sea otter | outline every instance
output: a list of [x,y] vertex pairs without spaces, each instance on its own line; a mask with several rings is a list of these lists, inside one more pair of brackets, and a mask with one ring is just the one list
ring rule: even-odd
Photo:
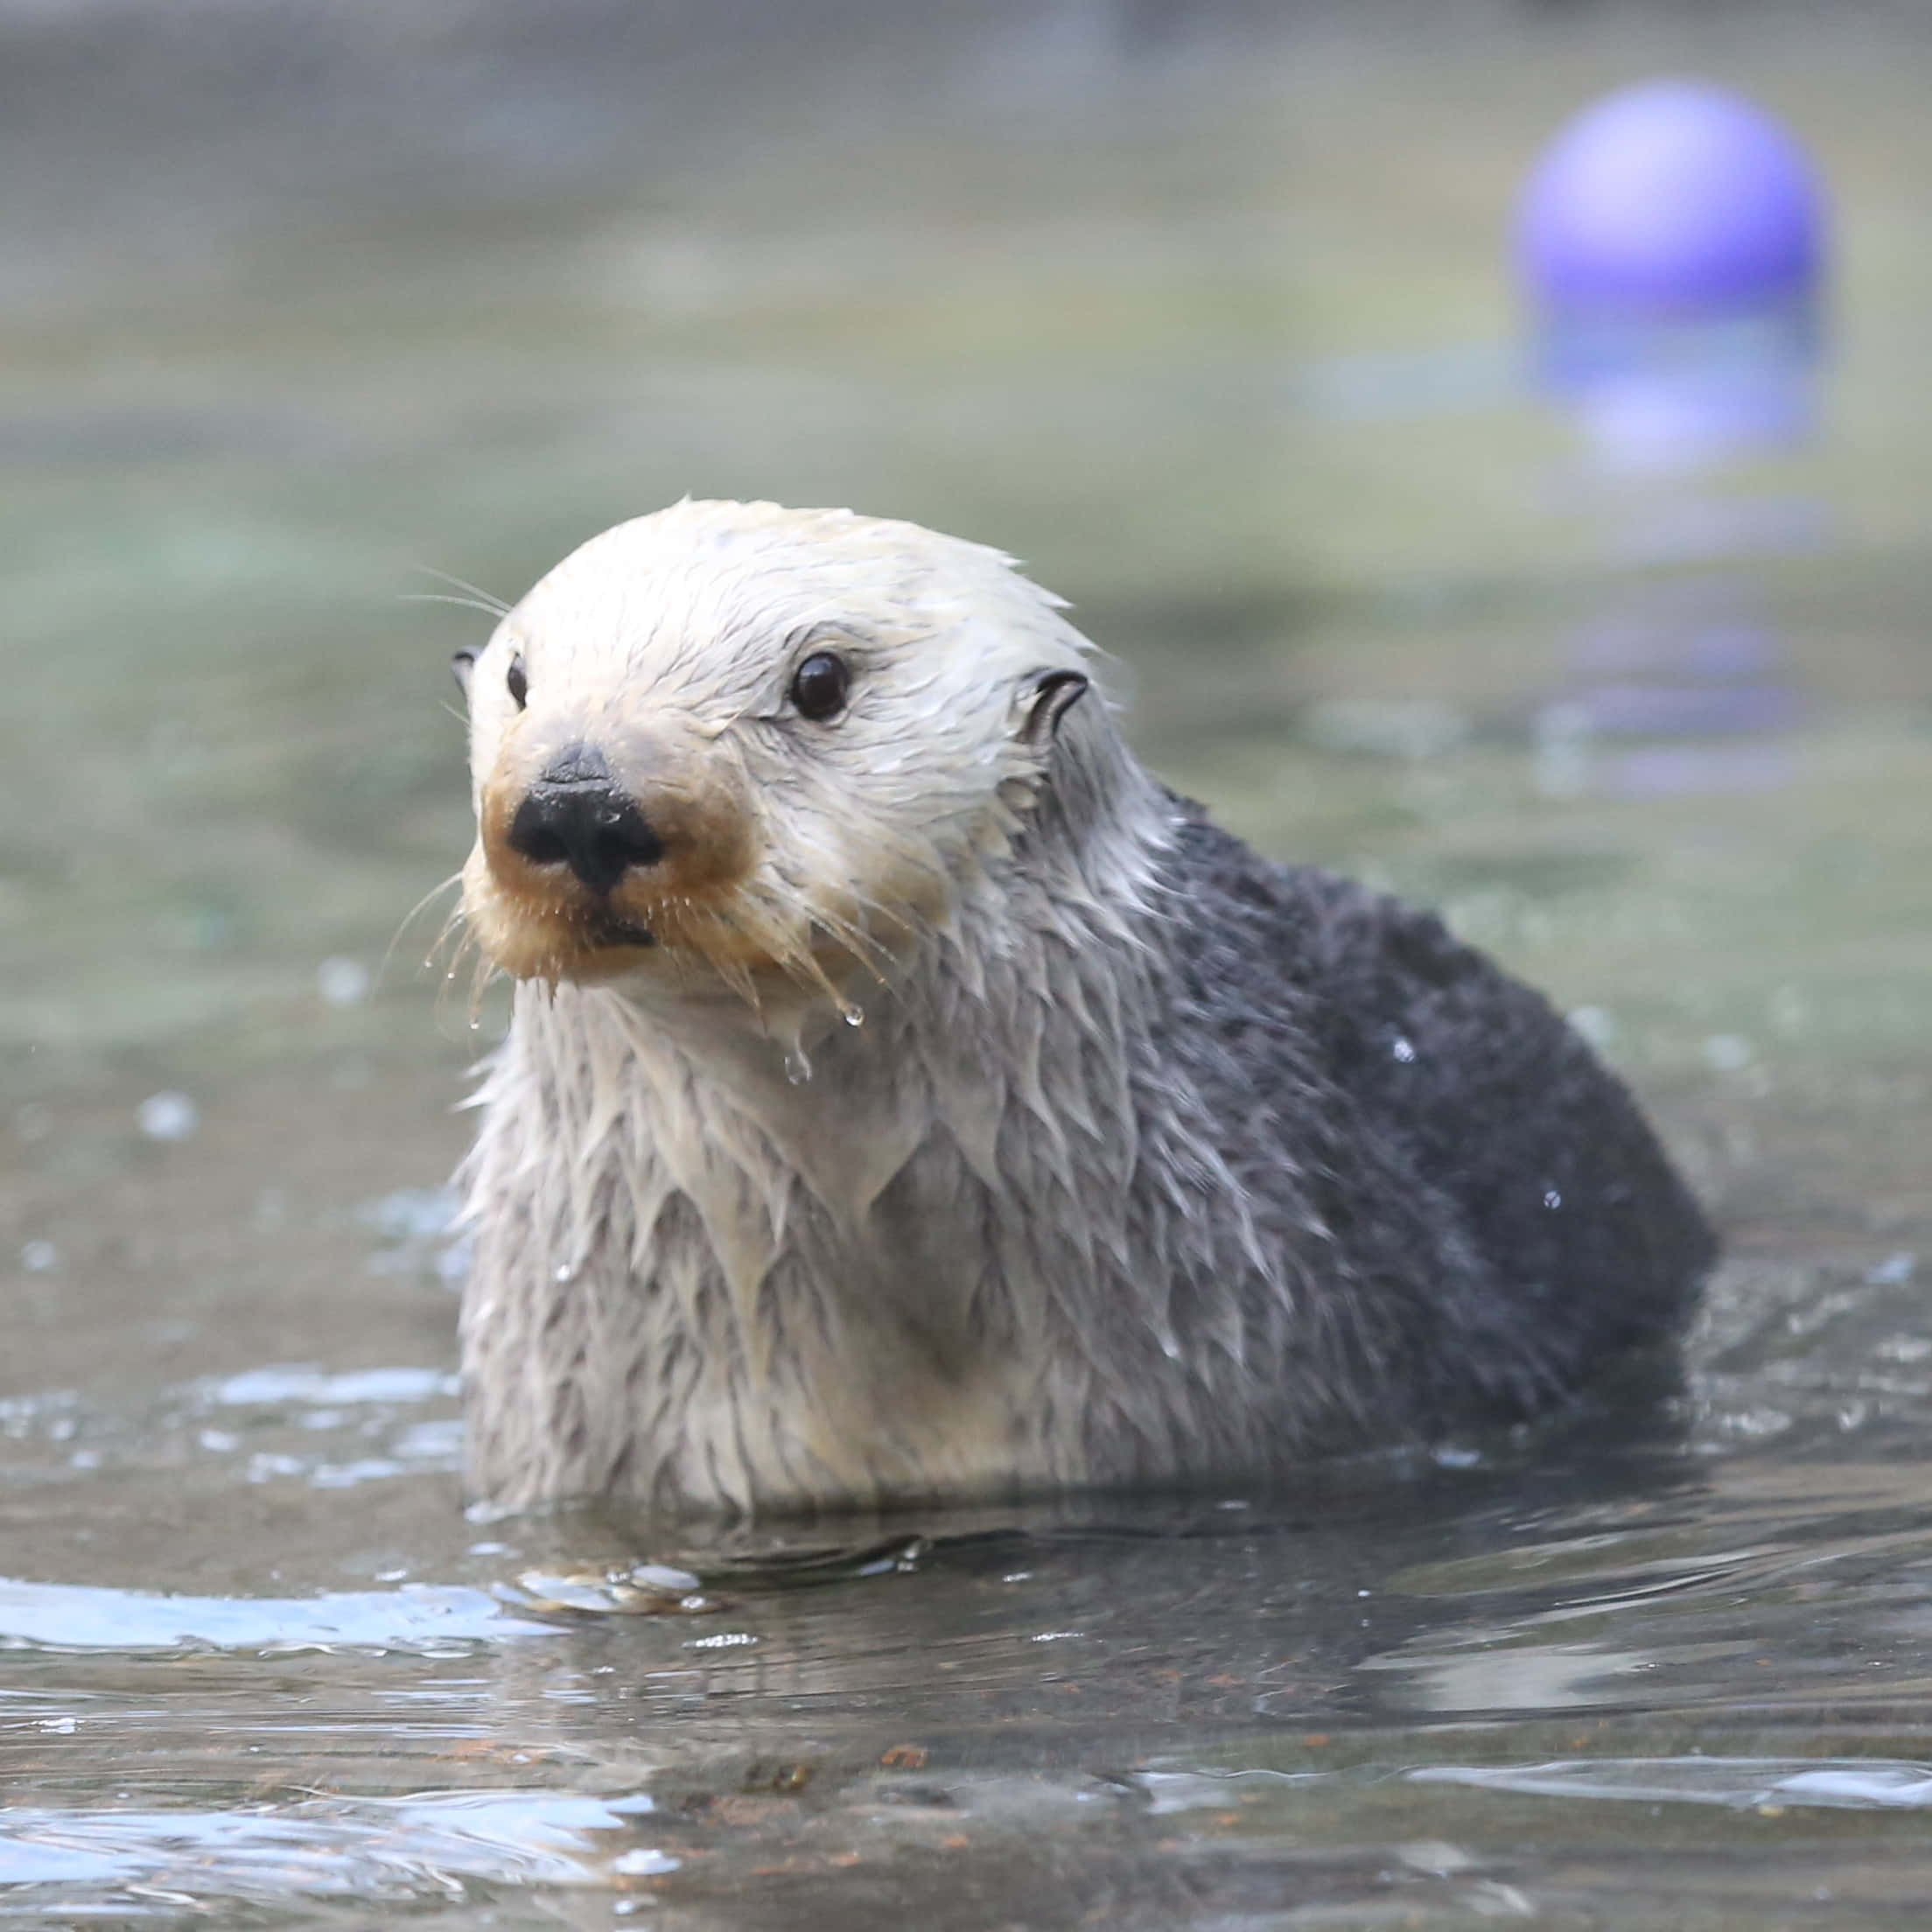
[[1063,607],[990,549],[851,512],[689,500],[598,535],[551,570],[458,667],[468,693],[478,840],[464,874],[463,920],[486,959],[516,978],[511,1028],[481,1085],[481,1127],[462,1178],[475,1250],[461,1318],[471,1488],[500,1508],[597,1495],[677,1512],[766,1512],[1115,1485],[1256,1479],[1327,1451],[1402,1443],[1548,1409],[1627,1347],[1669,1331],[1712,1254],[1712,1236],[1628,1094],[1552,1008],[1423,914],[1319,871],[1262,859],[1137,763]]

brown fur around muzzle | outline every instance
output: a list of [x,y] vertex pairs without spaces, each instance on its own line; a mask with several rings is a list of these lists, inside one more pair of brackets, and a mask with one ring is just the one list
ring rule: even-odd
[[746,900],[761,845],[756,807],[734,760],[693,732],[611,729],[584,720],[547,720],[542,728],[509,734],[480,794],[478,844],[465,872],[466,910],[477,939],[496,964],[517,977],[597,982],[632,970],[662,949],[696,949],[717,965],[751,964],[769,952],[769,938]]

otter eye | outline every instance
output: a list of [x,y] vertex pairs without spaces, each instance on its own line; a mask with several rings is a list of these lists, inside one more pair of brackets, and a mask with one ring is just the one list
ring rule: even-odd
[[523,659],[520,653],[512,656],[506,676],[507,688],[511,697],[520,710],[527,706],[528,686]]
[[851,674],[844,659],[834,652],[819,651],[807,657],[796,670],[790,689],[791,699],[802,717],[814,721],[827,721],[845,707]]

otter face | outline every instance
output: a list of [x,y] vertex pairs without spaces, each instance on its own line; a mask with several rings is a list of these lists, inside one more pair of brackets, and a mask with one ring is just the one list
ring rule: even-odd
[[856,970],[881,972],[943,914],[960,877],[1011,841],[1047,767],[1062,721],[1087,685],[1088,645],[998,553],[900,523],[758,504],[685,502],[594,537],[542,580],[466,666],[478,840],[464,874],[465,918],[486,956],[515,976],[598,983],[628,976],[676,991],[728,990],[759,1008],[786,984],[837,995]]

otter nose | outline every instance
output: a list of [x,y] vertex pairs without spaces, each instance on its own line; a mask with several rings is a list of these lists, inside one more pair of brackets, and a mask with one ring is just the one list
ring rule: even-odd
[[530,788],[514,815],[507,836],[510,848],[536,865],[565,864],[583,884],[599,894],[610,892],[630,868],[653,866],[663,857],[663,844],[632,799],[615,786],[603,757],[592,747],[574,745],[550,763]]

